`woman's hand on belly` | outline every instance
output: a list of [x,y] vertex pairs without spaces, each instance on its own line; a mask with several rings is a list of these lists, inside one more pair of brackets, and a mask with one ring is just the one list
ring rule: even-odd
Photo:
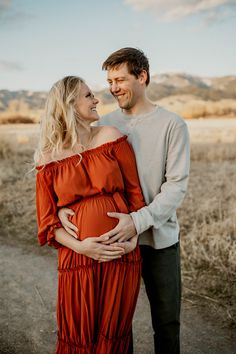
[[[98,237],[88,237],[81,241],[80,240],[78,250],[77,252],[93,259],[101,262],[110,261],[115,259],[120,258],[125,254],[125,249],[123,246],[112,244],[114,245],[105,245],[103,242],[107,240],[106,236],[102,236]],[[137,240],[136,243],[137,245]]]

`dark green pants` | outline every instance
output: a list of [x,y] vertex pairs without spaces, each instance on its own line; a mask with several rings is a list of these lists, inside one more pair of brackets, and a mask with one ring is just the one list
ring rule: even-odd
[[149,299],[151,310],[152,322],[154,334],[155,353],[162,354],[176,354],[180,353],[180,342],[179,338],[180,330],[180,316],[181,294],[181,282],[180,259],[180,251],[179,243],[174,244],[174,245],[164,249],[156,250],[149,246],[140,246],[143,260],[142,275],[145,285],[147,295]]
[[[180,259],[180,251],[179,243],[174,244],[174,245],[164,249],[156,250],[149,246],[140,246],[142,256],[143,260],[142,275],[145,285],[147,295],[149,299],[151,310],[152,322],[154,333],[155,354],[180,354],[180,342],[179,338],[180,332],[180,316],[181,294],[181,282]],[[129,354],[133,353],[132,342],[130,346]]]

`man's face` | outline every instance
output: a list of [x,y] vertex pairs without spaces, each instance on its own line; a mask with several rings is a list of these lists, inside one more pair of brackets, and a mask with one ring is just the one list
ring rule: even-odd
[[145,87],[145,81],[143,85],[143,79],[137,78],[133,75],[128,72],[127,64],[125,63],[117,67],[118,68],[108,69],[107,74],[107,79],[109,86],[110,91],[117,101],[119,105],[119,107],[125,110],[129,110],[133,108],[137,104],[141,97],[143,92],[143,87]]

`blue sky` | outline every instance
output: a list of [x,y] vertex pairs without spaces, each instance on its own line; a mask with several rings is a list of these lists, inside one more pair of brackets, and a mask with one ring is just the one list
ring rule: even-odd
[[205,76],[218,76],[236,74],[236,47],[234,43],[236,36],[236,1],[220,0],[96,0],[0,0],[0,89],[16,90],[20,89],[41,90],[48,90],[54,82],[66,75],[72,74],[82,76],[92,88],[99,88],[105,85],[106,74],[101,70],[101,64],[110,53],[122,47],[129,46],[142,48],[150,60],[151,74],[166,72],[183,72]]

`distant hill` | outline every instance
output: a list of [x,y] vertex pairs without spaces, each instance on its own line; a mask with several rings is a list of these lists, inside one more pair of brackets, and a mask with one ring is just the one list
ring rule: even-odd
[[[190,75],[185,73],[166,73],[164,74],[153,75],[147,92],[150,99],[155,102],[168,102],[168,100],[175,101],[178,96],[178,101],[181,101],[181,97],[184,97],[183,102],[189,101],[200,102],[206,102],[210,101],[213,103],[222,100],[228,100],[232,106],[232,101],[236,100],[236,76],[213,77],[209,78]],[[10,114],[19,114],[33,117],[38,120],[44,106],[45,99],[47,94],[46,92],[34,92],[25,90],[19,91],[0,90],[0,115],[7,113]],[[111,110],[114,106],[115,101],[107,88],[99,91],[95,92],[96,97],[100,99],[100,112],[103,113]]]
[[[207,78],[195,76],[183,73],[178,74],[174,73],[168,73],[164,74],[153,75],[150,83],[147,90],[149,98],[153,101],[167,97],[175,95],[184,95],[188,94],[193,95],[198,98],[205,100],[211,100],[215,101],[221,99],[227,98],[232,99],[236,99],[236,76],[231,76]],[[111,104],[114,100],[110,94],[108,89],[105,89],[97,93],[97,97],[101,100],[103,104]]]
[[221,99],[227,98],[236,99],[236,76],[230,76],[211,78],[204,78],[196,76],[188,75],[189,74],[169,74],[153,75],[150,85],[148,89],[148,93],[151,100],[155,101],[162,98],[175,95],[184,95],[188,94],[193,95],[204,100],[211,100],[215,101]]
[[23,109],[36,110],[40,110],[43,108],[45,101],[47,93],[45,92],[36,92],[24,90],[18,91],[16,91],[0,90],[0,111],[2,112],[8,110],[18,110],[16,111]]

